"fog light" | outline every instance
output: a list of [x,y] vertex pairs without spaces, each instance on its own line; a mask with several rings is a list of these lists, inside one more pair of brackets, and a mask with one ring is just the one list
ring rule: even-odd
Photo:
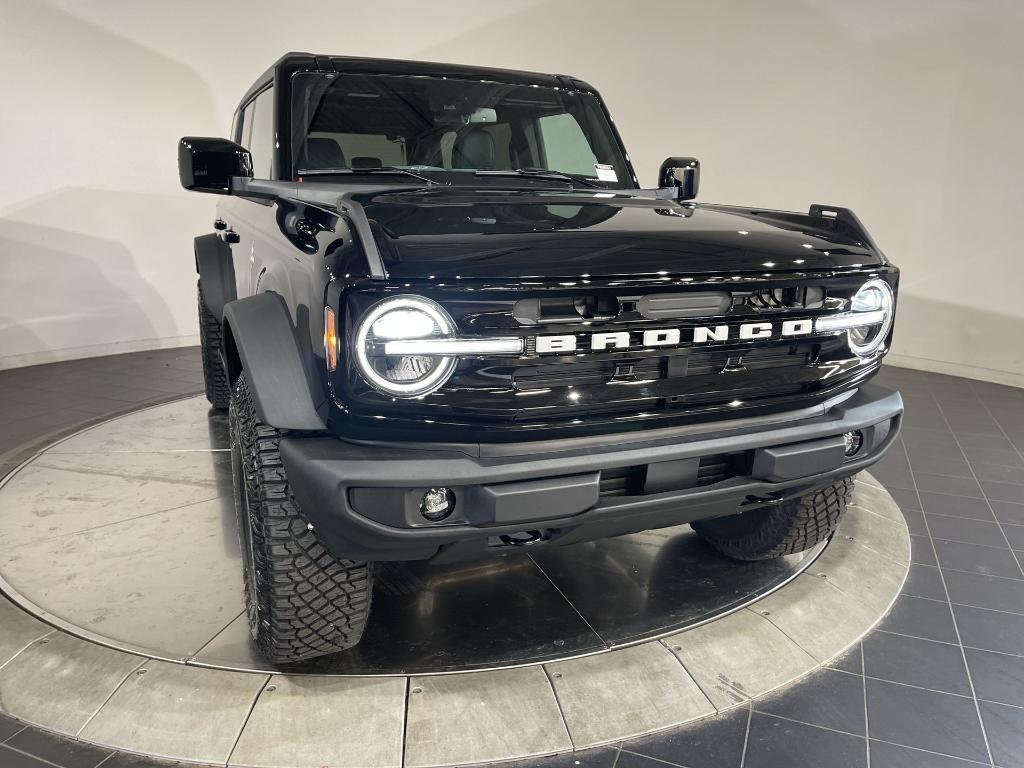
[[450,489],[445,487],[429,488],[425,493],[421,501],[420,510],[422,516],[431,521],[440,521],[451,515],[455,507],[455,493]]
[[861,448],[863,444],[863,433],[859,430],[844,433],[845,451],[845,455],[848,457],[854,456]]

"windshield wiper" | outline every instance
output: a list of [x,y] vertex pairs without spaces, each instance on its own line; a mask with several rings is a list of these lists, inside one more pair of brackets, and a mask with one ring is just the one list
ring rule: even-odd
[[432,187],[441,183],[404,168],[393,166],[377,166],[379,167],[356,168],[298,169],[297,176],[357,175],[396,174],[409,176],[425,182]]
[[518,169],[504,170],[475,170],[475,176],[510,176],[558,180],[581,184],[588,187],[600,187],[595,181],[583,176],[549,169],[527,167]]

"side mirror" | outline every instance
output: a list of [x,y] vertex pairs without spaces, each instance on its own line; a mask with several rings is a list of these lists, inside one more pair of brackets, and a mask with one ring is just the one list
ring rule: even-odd
[[178,162],[180,182],[186,190],[220,194],[232,194],[232,178],[240,177],[249,178],[253,176],[251,155],[245,148],[227,139],[203,137],[185,137],[180,140],[178,148]]
[[688,157],[670,157],[663,162],[659,170],[658,181],[660,189],[675,188],[678,201],[690,200],[695,198],[698,192],[700,169],[700,163],[696,158]]

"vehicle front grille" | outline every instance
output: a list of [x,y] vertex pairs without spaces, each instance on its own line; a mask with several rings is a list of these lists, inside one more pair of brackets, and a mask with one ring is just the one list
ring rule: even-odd
[[735,291],[732,295],[734,307],[744,306],[757,311],[766,311],[792,309],[819,309],[824,306],[825,292],[823,288],[815,286],[795,286],[783,288],[767,288],[747,292]]
[[[593,313],[571,290],[544,288],[484,291],[475,286],[450,285],[436,297],[466,338],[519,337],[524,342],[521,356],[489,355],[463,357],[445,386],[423,398],[392,398],[375,391],[350,364],[346,381],[335,382],[345,391],[347,407],[365,429],[376,432],[420,431],[434,438],[496,442],[542,439],[560,434],[610,434],[666,424],[736,418],[748,413],[803,408],[868,378],[878,368],[879,358],[859,358],[850,350],[845,333],[813,332],[785,335],[786,322],[814,322],[819,317],[845,311],[863,276],[816,277],[766,284],[738,278],[692,290],[676,289],[645,293],[605,287],[591,291],[597,299]],[[602,482],[604,495],[639,493],[646,479],[643,468],[605,474]],[[679,343],[648,344],[644,332],[679,330]],[[358,318],[380,296],[359,293],[351,314]],[[550,349],[553,339],[575,339],[563,352]],[[768,326],[769,336],[743,335],[750,326]],[[546,351],[538,352],[538,339],[546,336]],[[696,329],[709,329],[698,344]],[[568,311],[579,304],[586,312]]]
[[511,374],[515,388],[520,391],[526,391],[568,386],[600,385],[615,381],[628,382],[651,381],[670,378],[705,376],[731,371],[797,368],[805,365],[819,353],[821,343],[791,343],[766,347],[722,349],[718,350],[692,349],[685,355],[666,355],[608,360],[584,360],[568,363],[549,363],[542,360],[515,369]]

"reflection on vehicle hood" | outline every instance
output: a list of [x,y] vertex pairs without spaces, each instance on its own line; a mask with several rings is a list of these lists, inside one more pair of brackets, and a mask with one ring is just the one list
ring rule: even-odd
[[707,205],[681,206],[664,201],[603,192],[558,192],[437,189],[418,192],[371,193],[355,197],[365,208],[389,274],[395,278],[456,277],[462,278],[620,276],[826,271],[884,264],[884,259],[841,222],[806,215]]

